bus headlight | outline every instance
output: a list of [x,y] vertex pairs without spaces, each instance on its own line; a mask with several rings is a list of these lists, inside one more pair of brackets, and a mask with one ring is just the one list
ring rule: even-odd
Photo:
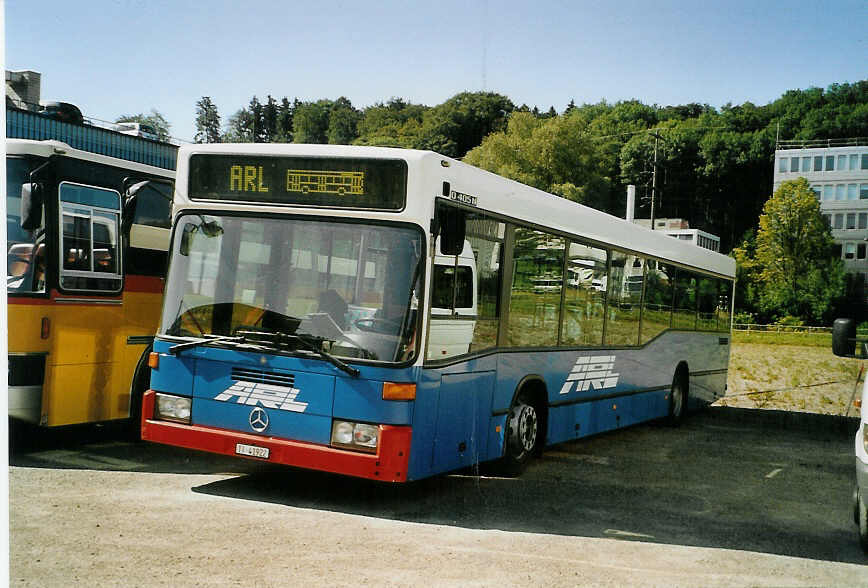
[[345,421],[334,421],[332,429],[331,444],[343,448],[375,453],[378,445],[379,431],[379,427],[375,425]]
[[157,393],[155,405],[155,417],[160,420],[172,421],[187,424],[191,424],[191,413],[192,399],[187,397],[182,397]]

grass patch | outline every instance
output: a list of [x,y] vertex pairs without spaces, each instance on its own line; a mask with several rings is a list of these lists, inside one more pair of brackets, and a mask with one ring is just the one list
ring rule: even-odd
[[830,333],[790,332],[732,331],[732,343],[746,343],[755,344],[778,345],[808,346],[815,347],[825,347],[831,350],[832,338]]

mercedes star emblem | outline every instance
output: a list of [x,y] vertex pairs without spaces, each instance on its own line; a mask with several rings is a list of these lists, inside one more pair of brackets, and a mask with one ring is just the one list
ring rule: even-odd
[[268,415],[264,409],[260,407],[256,407],[251,412],[249,416],[249,423],[252,429],[257,432],[263,432],[268,427],[269,421]]

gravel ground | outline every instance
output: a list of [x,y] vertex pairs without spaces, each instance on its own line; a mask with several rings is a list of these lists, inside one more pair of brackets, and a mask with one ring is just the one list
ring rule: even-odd
[[226,475],[151,474],[134,472],[41,469],[14,467],[10,470],[11,508],[11,586],[328,585],[332,586],[391,585],[471,586],[475,585],[524,586],[626,585],[657,586],[868,586],[868,567],[740,551],[666,545],[628,541],[470,529],[389,520],[226,498],[189,491],[230,477]]

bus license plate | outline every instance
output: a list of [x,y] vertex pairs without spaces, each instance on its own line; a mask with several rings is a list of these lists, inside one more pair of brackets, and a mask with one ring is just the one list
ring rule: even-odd
[[269,458],[270,449],[266,447],[261,447],[238,443],[236,445],[236,454],[260,458],[267,459]]

